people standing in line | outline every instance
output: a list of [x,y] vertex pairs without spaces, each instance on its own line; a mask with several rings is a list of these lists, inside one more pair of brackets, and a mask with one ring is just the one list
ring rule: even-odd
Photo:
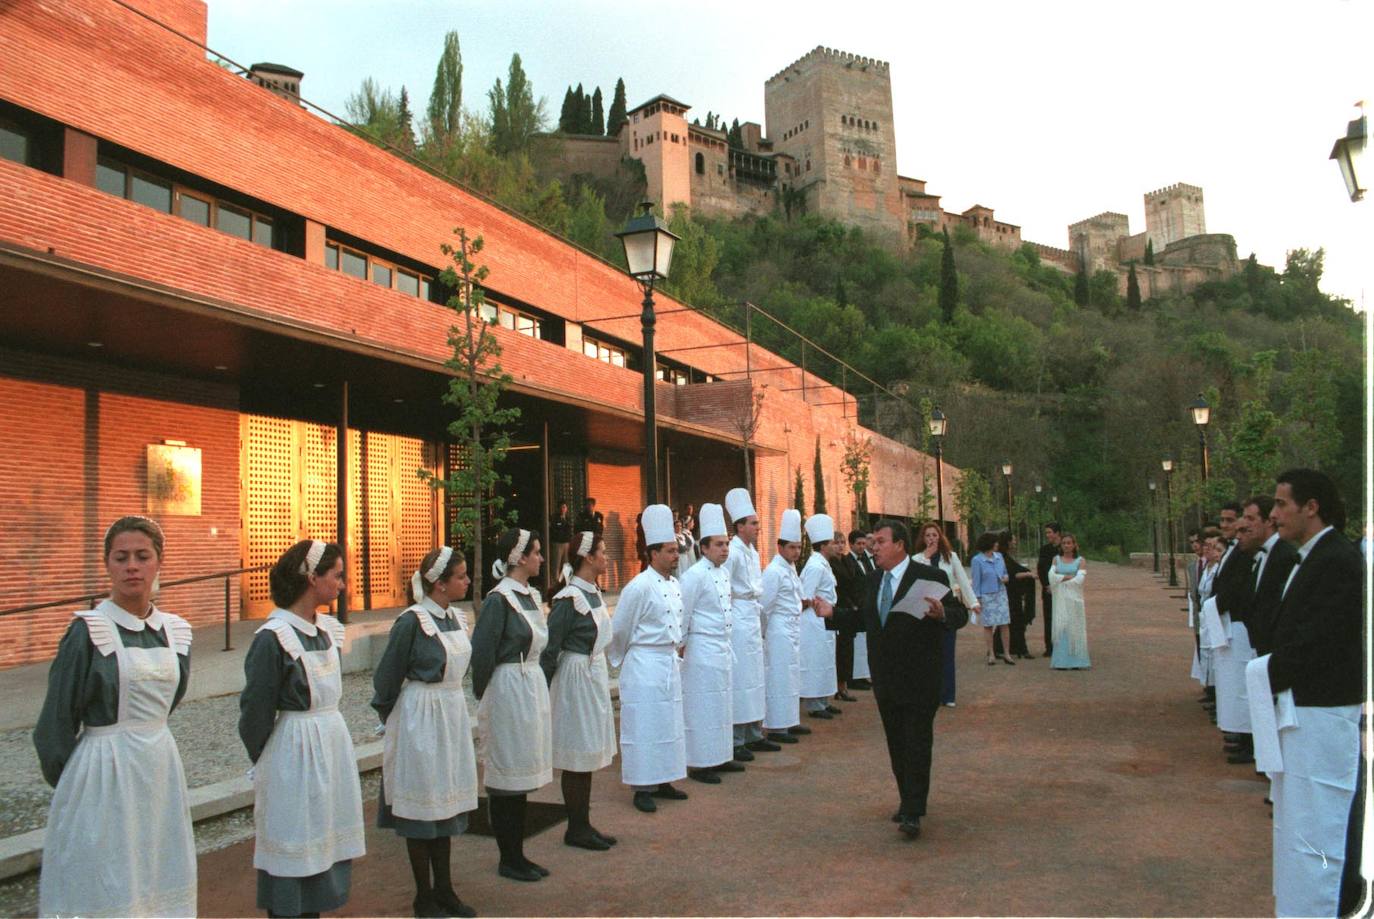
[[552,725],[552,765],[561,771],[561,788],[569,819],[563,842],[568,845],[599,852],[616,844],[616,838],[600,832],[589,822],[592,773],[610,765],[616,753],[615,723],[605,651],[611,640],[611,617],[596,581],[607,569],[604,540],[588,530],[576,533],[570,561],[559,573],[564,586],[554,597],[548,621],[549,640],[539,660],[549,682]]
[[464,557],[446,545],[427,552],[410,581],[409,592],[412,603],[392,624],[387,644],[373,674],[374,696],[371,703],[385,727],[383,761],[377,823],[404,838],[416,889],[413,905],[415,917],[476,916],[475,911],[455,894],[451,878],[451,838],[466,831],[469,813],[477,808],[479,791],[471,722],[463,682],[472,654],[463,613],[453,605],[467,595],[470,584]]
[[1197,699],[1199,703],[1205,705],[1212,703],[1214,696],[1213,680],[1200,644],[1201,602],[1198,592],[1199,582],[1203,566],[1201,528],[1193,528],[1188,531],[1187,540],[1193,558],[1183,561],[1184,577],[1189,625],[1194,637],[1194,651],[1191,671],[1191,676],[1198,681],[1204,693]]
[[[917,561],[939,569],[944,572],[955,598],[973,613],[980,612],[980,603],[961,561],[950,545],[940,525],[932,520],[922,525],[917,535]],[[956,648],[957,630],[949,629],[943,634],[940,703],[947,707],[956,707]]]
[[[992,531],[981,534],[976,543],[977,554],[972,561],[971,583],[981,609],[979,620],[984,629],[987,652],[986,663],[993,666],[999,658],[994,654],[993,645],[993,630],[1001,630],[1005,648],[1009,644],[1007,637],[1010,614],[1006,588],[1009,578],[1004,560],[996,551],[997,537]],[[1004,663],[1011,665],[1016,663],[1004,653],[999,657]]]
[[730,575],[733,611],[731,638],[734,657],[732,672],[732,702],[734,759],[745,763],[753,759],[753,752],[776,752],[782,748],[764,737],[762,723],[766,708],[765,671],[761,615],[759,602],[762,592],[762,574],[759,553],[755,546],[759,529],[759,521],[748,490],[736,487],[726,494],[725,505],[734,529],[726,565]]
[[573,532],[573,524],[567,502],[559,501],[555,513],[550,517],[549,530],[549,540],[551,548],[551,555],[546,573],[546,584],[551,588],[557,583],[564,565],[568,563],[568,554]]
[[[1247,614],[1246,625],[1256,657],[1272,652],[1279,607],[1288,576],[1298,560],[1297,550],[1293,544],[1282,538],[1276,517],[1273,512],[1274,499],[1266,494],[1268,512],[1264,517],[1268,535],[1258,551],[1254,569],[1254,587],[1253,599]],[[1257,498],[1250,499],[1245,509],[1246,516],[1250,516],[1252,503],[1256,514],[1264,513],[1265,504]]]
[[893,611],[919,578],[949,585],[944,571],[921,563],[909,557],[910,538],[903,522],[883,521],[876,526],[872,546],[879,571],[869,577],[862,611],[869,642],[875,695],[900,798],[899,807],[892,819],[909,839],[921,835],[921,820],[926,814],[931,775],[934,718],[939,709],[943,630],[961,628],[967,621],[967,610],[949,593],[941,600],[927,598],[923,618]]
[[1037,562],[1037,577],[1040,582],[1043,636],[1043,657],[1051,658],[1053,649],[1052,633],[1053,629],[1053,609],[1052,586],[1050,578],[1050,569],[1057,555],[1062,527],[1058,522],[1050,522],[1044,525],[1044,536],[1045,542],[1040,549]]
[[1270,746],[1276,753],[1271,763],[1273,812],[1273,884],[1277,916],[1337,916],[1357,910],[1365,887],[1359,876],[1364,809],[1360,719],[1365,697],[1363,647],[1363,601],[1367,587],[1363,559],[1357,547],[1341,533],[1345,523],[1344,502],[1328,475],[1311,469],[1292,469],[1277,476],[1273,513],[1280,537],[1298,545],[1298,558],[1282,590],[1269,653],[1249,665],[1262,690],[1251,700],[1266,708],[1273,692],[1279,694],[1266,738],[1256,737],[1258,749]]
[[696,541],[699,537],[698,520],[698,512],[696,506],[691,503],[687,503],[684,507],[681,513],[681,517],[685,531]]
[[1233,576],[1227,583],[1224,595],[1218,604],[1228,640],[1226,645],[1216,649],[1215,664],[1217,675],[1217,724],[1224,737],[1223,749],[1230,764],[1254,763],[1252,727],[1245,675],[1247,664],[1257,656],[1251,637],[1250,613],[1255,601],[1256,572],[1268,551],[1265,543],[1279,541],[1269,518],[1274,499],[1264,494],[1242,501],[1242,513],[1234,529],[1236,540],[1235,557],[1244,561],[1243,577]]
[[1059,545],[1059,552],[1050,573],[1055,609],[1054,647],[1051,663],[1054,670],[1085,670],[1091,667],[1087,643],[1085,609],[1082,590],[1086,569],[1085,560],[1079,555],[1076,537],[1069,533],[1063,533]]
[[39,889],[39,916],[195,916],[197,907],[197,865],[185,777],[177,746],[166,720],[185,694],[190,675],[191,626],[181,617],[157,609],[152,599],[165,548],[162,528],[149,517],[128,516],[117,519],[105,533],[102,548],[111,594],[92,610],[75,612],[49,670],[47,693],[32,737],[45,781],[54,788],[45,835]]
[[640,572],[646,570],[649,564],[648,555],[643,522],[642,513],[636,515],[635,522],[636,535],[635,548]]
[[683,714],[688,778],[707,784],[720,784],[719,772],[744,771],[744,767],[733,760],[732,675],[732,610],[729,572],[723,567],[730,550],[722,506],[708,503],[701,507],[702,557],[679,582],[683,605],[682,628],[685,644],[682,667]]
[[[1201,549],[1197,586],[1199,643],[1204,633],[1203,610],[1206,603],[1214,594],[1214,588],[1222,557],[1226,547],[1224,538],[1217,527],[1208,525],[1201,532]],[[1207,682],[1205,694],[1207,698],[1203,705],[1212,724],[1217,724],[1215,673],[1216,675],[1214,648],[1200,646],[1201,667],[1206,676]]]
[[550,696],[540,660],[549,638],[540,594],[529,582],[539,571],[543,561],[539,537],[525,529],[509,529],[500,538],[491,574],[500,579],[483,601],[472,636],[472,685],[478,704],[478,750],[483,766],[483,782],[487,792],[490,823],[500,851],[498,874],[513,880],[532,882],[548,875],[548,870],[525,856],[523,847],[528,794],[552,782],[552,733]]
[[273,916],[309,916],[341,908],[349,899],[352,860],[365,854],[363,814],[359,776],[351,734],[338,706],[342,693],[342,653],[346,629],[335,617],[316,611],[336,600],[344,585],[343,551],[336,544],[307,539],[292,546],[276,561],[268,577],[276,608],[257,631],[244,661],[245,685],[240,698],[239,733],[253,766],[257,905]]
[[681,516],[675,516],[674,521],[675,538],[678,546],[679,554],[676,575],[680,580],[686,573],[698,560],[697,543],[687,519]]
[[586,497],[584,501],[583,509],[578,513],[574,522],[574,530],[578,532],[591,531],[597,536],[604,536],[604,515],[596,509],[597,500],[593,497]]
[[843,712],[829,701],[837,690],[834,632],[830,623],[837,600],[836,581],[829,562],[840,553],[834,538],[834,523],[827,514],[814,514],[805,521],[806,533],[812,544],[812,551],[800,575],[803,599],[812,601],[802,614],[800,623],[801,645],[800,689],[802,706],[809,717],[828,720]]
[[868,657],[867,638],[858,609],[862,602],[864,586],[867,578],[874,569],[872,558],[867,551],[870,538],[868,532],[854,528],[848,535],[849,551],[842,560],[853,582],[853,594],[856,613],[855,626],[857,631],[853,643],[853,658],[851,676],[848,685],[849,689],[872,691],[871,670]]
[[650,565],[622,589],[612,623],[612,638],[607,650],[608,663],[620,669],[619,679],[622,782],[632,788],[634,806],[645,814],[658,810],[654,799],[685,800],[689,796],[670,783],[687,777],[680,657],[684,648],[681,627],[683,608],[679,584],[673,574],[677,564],[677,544],[673,534],[671,509],[664,505],[650,505],[643,512]]
[[853,702],[858,700],[847,691],[854,680],[854,648],[860,624],[858,613],[857,587],[850,567],[846,564],[850,558],[847,539],[843,530],[836,530],[833,537],[835,552],[827,557],[836,585],[837,599],[830,619],[826,620],[826,626],[834,632],[836,645],[835,660],[837,691],[834,698],[839,701]]
[[801,653],[800,620],[803,609],[810,601],[803,598],[802,583],[795,566],[801,552],[801,515],[797,509],[785,509],[781,517],[776,553],[763,573],[761,607],[765,625],[766,675],[766,707],[763,726],[770,741],[780,744],[798,743],[797,737],[813,733],[800,724],[800,695],[801,691],[800,658]]
[[999,634],[994,636],[994,653],[1000,657],[1005,649],[1015,658],[1032,659],[1026,644],[1026,631],[1035,614],[1036,574],[1025,567],[1016,559],[1017,539],[1013,533],[1005,530],[998,533],[997,552],[1003,557],[1009,576],[1007,587],[1010,616],[1009,630],[1010,634],[1009,647],[1002,647]]

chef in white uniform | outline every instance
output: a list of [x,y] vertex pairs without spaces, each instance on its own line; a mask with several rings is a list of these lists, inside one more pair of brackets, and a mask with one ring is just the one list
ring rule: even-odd
[[800,680],[800,620],[804,604],[801,582],[795,567],[801,551],[801,515],[797,509],[785,509],[779,527],[778,549],[762,576],[762,607],[765,625],[766,677],[766,708],[764,724],[768,739],[776,743],[797,744],[797,735],[811,734],[811,730],[799,724]]
[[834,633],[828,629],[826,620],[830,618],[837,599],[837,583],[829,561],[839,555],[838,545],[834,540],[834,522],[827,514],[815,514],[806,520],[805,528],[812,545],[812,552],[801,573],[802,598],[811,604],[802,614],[800,623],[801,643],[801,700],[809,716],[828,720],[842,711],[828,702],[837,689]]
[[670,783],[687,776],[680,665],[683,642],[681,624],[683,612],[679,584],[673,575],[679,557],[670,508],[659,503],[646,508],[642,515],[649,565],[623,588],[612,621],[612,637],[606,653],[611,664],[620,668],[620,676],[622,781],[634,790],[634,807],[648,814],[658,810],[654,799],[683,800],[689,796]]
[[756,545],[759,521],[748,490],[736,487],[726,494],[725,507],[730,516],[734,532],[726,565],[730,577],[733,615],[731,642],[734,653],[732,680],[732,702],[734,759],[746,763],[754,758],[752,751],[776,752],[782,748],[763,737],[762,723],[766,707],[765,670],[760,600],[762,592],[761,560]]
[[729,572],[723,567],[730,550],[723,510],[719,504],[706,503],[700,509],[701,557],[683,576],[681,583],[685,648],[682,670],[686,755],[689,778],[708,784],[720,784],[716,771],[742,771],[744,767],[733,760],[733,730],[731,682],[733,659],[731,644],[732,609]]

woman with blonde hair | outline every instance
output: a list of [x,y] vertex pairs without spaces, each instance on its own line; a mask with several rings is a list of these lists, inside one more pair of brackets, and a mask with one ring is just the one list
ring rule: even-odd
[[1050,570],[1050,577],[1054,608],[1052,667],[1059,670],[1070,669],[1089,669],[1091,665],[1087,645],[1085,612],[1082,590],[1086,565],[1079,553],[1076,537],[1068,532],[1062,534],[1059,551]]
[[[921,525],[916,540],[917,560],[942,570],[946,575],[956,598],[975,615],[982,609],[962,563],[937,522],[927,521]],[[942,681],[940,701],[945,707],[956,707],[956,686],[955,655],[957,630],[945,629],[942,652]]]

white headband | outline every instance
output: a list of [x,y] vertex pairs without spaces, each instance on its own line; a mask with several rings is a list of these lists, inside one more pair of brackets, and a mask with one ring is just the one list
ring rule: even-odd
[[327,545],[319,540],[312,540],[311,545],[300,567],[300,574],[307,575],[316,573]]
[[423,573],[419,570],[414,573],[411,580],[411,585],[416,603],[425,595],[422,582],[427,581],[432,584],[436,583],[448,565],[453,555],[453,548],[444,545],[440,550],[435,562],[428,571]]
[[504,561],[499,559],[493,562],[492,569],[493,574],[498,577],[504,577],[508,569],[518,564],[524,554],[531,537],[531,532],[527,530],[518,530],[519,536],[516,543],[508,556]]
[[[578,548],[572,553],[572,557],[585,557],[591,553],[595,538],[595,534],[591,531],[582,531],[579,535]],[[575,572],[571,560],[563,564],[560,574],[561,583],[568,584]]]

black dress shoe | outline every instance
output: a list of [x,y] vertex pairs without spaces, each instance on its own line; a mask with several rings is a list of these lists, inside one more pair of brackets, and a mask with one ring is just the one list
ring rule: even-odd
[[921,830],[919,817],[904,817],[899,827],[900,832],[912,840],[920,836]]
[[855,689],[863,691],[871,691],[872,685],[870,681],[866,679],[857,679],[849,682],[847,687],[850,689]]
[[526,867],[535,871],[542,877],[546,877],[550,875],[550,870],[526,858],[524,858],[524,863]]
[[417,919],[442,919],[451,915],[432,893],[424,893],[416,896],[413,901],[412,914]]
[[843,710],[835,706],[831,705],[827,705],[825,710],[832,715],[838,715],[842,714]]
[[668,800],[685,800],[689,798],[688,794],[676,788],[669,783],[662,783],[656,791],[650,793],[652,797]]
[[1223,732],[1223,739],[1225,742],[1234,744],[1243,742],[1250,735],[1241,734],[1230,732]]
[[644,813],[653,813],[657,811],[657,806],[650,792],[644,791],[638,791],[634,793],[633,800],[634,807]]
[[891,818],[891,822],[900,824],[905,820],[904,816],[900,810],[893,813]]
[[580,833],[565,833],[564,841],[566,845],[594,851],[607,851],[611,845],[590,829]]
[[615,846],[618,841],[616,837],[604,833],[594,828],[591,831],[609,846]]
[[812,729],[800,725],[796,725],[787,729],[787,734],[803,736],[813,734]]
[[461,917],[461,919],[476,919],[476,911],[470,905],[463,902],[453,890],[433,891],[433,899],[445,910],[444,915],[451,917]]
[[711,768],[713,772],[722,773],[741,773],[746,771],[745,767],[731,760]]
[[1230,764],[1247,764],[1255,762],[1253,755],[1247,752],[1242,753],[1237,753],[1227,756],[1227,762]]
[[799,742],[797,738],[787,733],[771,732],[765,736],[771,742],[777,744],[795,744]]
[[781,748],[777,743],[764,739],[760,739],[749,743],[746,745],[748,749],[757,752],[778,752]]
[[498,874],[506,878],[526,882],[540,881],[543,876],[533,868],[522,865],[509,865],[501,862],[498,866]]
[[690,769],[688,772],[688,778],[692,780],[706,784],[716,785],[721,783],[721,778],[713,772],[705,769]]
[[742,746],[734,748],[733,756],[733,760],[737,762],[750,762],[755,759],[754,755],[746,748]]
[[825,720],[833,720],[833,715],[827,710],[808,711],[809,717]]
[[846,691],[840,691],[835,694],[834,698],[841,701],[850,702],[856,702],[857,698],[853,696]]

